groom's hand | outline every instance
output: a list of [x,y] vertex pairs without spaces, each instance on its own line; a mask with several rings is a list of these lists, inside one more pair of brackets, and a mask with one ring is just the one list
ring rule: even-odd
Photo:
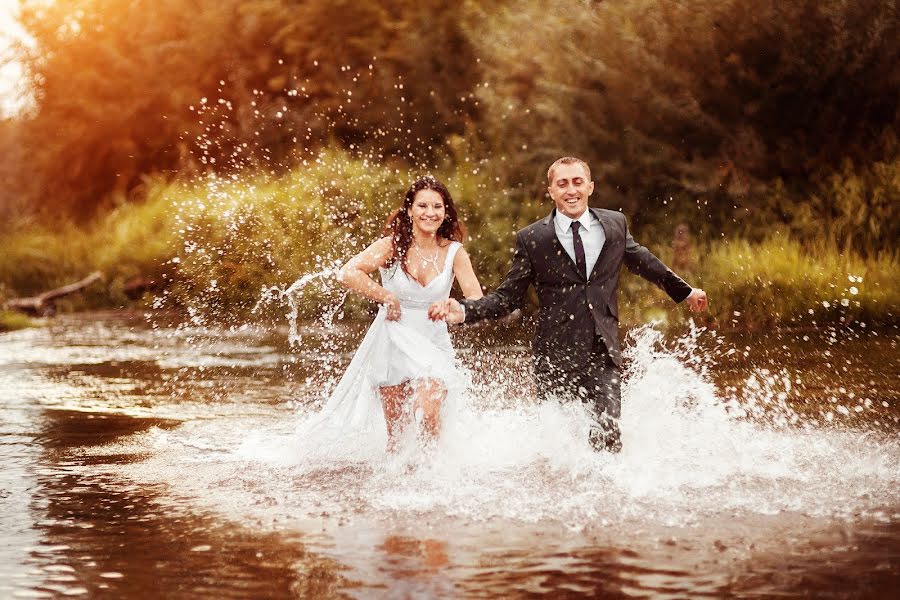
[[701,312],[706,310],[708,306],[708,300],[706,292],[703,290],[695,287],[686,299],[687,304],[693,312]]
[[449,323],[462,323],[464,320],[464,314],[458,301],[452,298],[446,300],[435,302],[429,307],[428,312],[429,318],[436,321],[443,320]]

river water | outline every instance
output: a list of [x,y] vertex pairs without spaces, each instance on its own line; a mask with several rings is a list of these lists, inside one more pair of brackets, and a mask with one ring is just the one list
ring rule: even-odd
[[0,335],[0,597],[259,598],[406,597],[772,597],[889,598],[900,589],[900,340],[897,330],[844,329],[722,336],[706,330],[667,340],[648,327],[630,335],[622,420],[624,451],[618,455],[594,454],[586,442],[587,419],[578,405],[536,404],[529,374],[526,325],[495,325],[457,330],[454,335],[460,358],[471,371],[472,385],[464,417],[450,424],[437,446],[389,456],[354,439],[330,439],[340,455],[312,451],[297,429],[335,382],[365,330],[362,325],[301,325],[301,346],[290,348],[284,331],[170,326],[129,314],[92,314],[57,318],[43,327]]

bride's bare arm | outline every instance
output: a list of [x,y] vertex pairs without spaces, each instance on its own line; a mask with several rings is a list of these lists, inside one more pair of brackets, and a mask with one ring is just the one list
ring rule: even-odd
[[477,299],[483,297],[483,291],[481,286],[475,273],[469,256],[464,248],[460,248],[455,255],[453,265],[454,273],[465,298],[470,299]]
[[339,281],[347,288],[363,296],[379,303],[388,305],[388,319],[395,320],[400,316],[400,306],[397,297],[373,280],[370,274],[387,262],[392,254],[392,246],[390,237],[385,237],[378,240],[348,261],[340,270],[338,276]]

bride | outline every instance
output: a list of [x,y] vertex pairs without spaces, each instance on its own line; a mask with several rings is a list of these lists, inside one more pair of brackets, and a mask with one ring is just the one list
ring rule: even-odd
[[[349,289],[381,304],[378,314],[342,378],[323,409],[323,414],[346,425],[368,427],[384,418],[388,451],[394,451],[407,426],[416,422],[425,438],[436,439],[440,432],[442,411],[466,384],[456,363],[445,321],[430,321],[427,312],[430,303],[448,298],[455,277],[466,298],[480,298],[483,294],[469,257],[461,244],[465,233],[446,185],[429,175],[416,180],[406,192],[402,206],[392,213],[385,226],[383,236],[350,260],[340,269],[339,280]],[[376,270],[380,271],[381,285],[370,276]]]

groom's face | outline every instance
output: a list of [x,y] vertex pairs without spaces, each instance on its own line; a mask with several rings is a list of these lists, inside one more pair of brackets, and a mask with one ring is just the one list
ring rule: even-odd
[[589,198],[594,189],[594,185],[584,167],[577,163],[558,165],[553,171],[552,180],[548,189],[550,196],[554,200],[557,210],[566,216],[574,219],[580,217],[587,208]]

